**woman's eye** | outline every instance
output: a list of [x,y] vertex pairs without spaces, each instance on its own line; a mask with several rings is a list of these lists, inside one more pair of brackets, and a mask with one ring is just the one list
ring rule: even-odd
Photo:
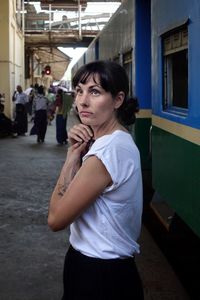
[[92,89],[91,92],[92,95],[99,95],[100,93],[98,90],[94,89]]
[[81,89],[77,89],[76,91],[76,95],[81,95],[82,94],[82,90]]

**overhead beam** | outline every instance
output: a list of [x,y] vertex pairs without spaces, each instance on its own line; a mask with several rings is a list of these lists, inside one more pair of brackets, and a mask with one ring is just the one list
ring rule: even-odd
[[31,31],[31,33],[26,32],[25,37],[25,43],[27,47],[33,47],[36,45],[40,47],[88,47],[94,38],[98,33],[98,31],[93,31],[89,30],[85,31],[83,30],[82,34],[82,39],[80,39],[78,33],[78,29],[76,34],[75,35],[74,30],[69,33],[69,31],[61,32],[55,31],[44,32],[43,30],[40,32],[35,32]]
[[[41,0],[41,9],[48,9],[50,4],[51,6],[51,10],[55,10],[66,9],[66,7],[68,11],[76,11],[78,8],[78,1],[76,0]],[[80,4],[82,8],[82,10],[85,10],[87,6],[87,0],[80,0]]]

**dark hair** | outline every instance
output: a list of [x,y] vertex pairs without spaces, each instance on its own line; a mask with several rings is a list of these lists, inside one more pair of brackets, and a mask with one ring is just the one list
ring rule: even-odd
[[38,90],[38,94],[43,94],[44,96],[44,87],[41,85],[39,86],[37,92]]
[[58,88],[57,93],[58,94],[62,96],[63,92],[64,91],[60,88]]
[[133,97],[128,99],[129,87],[129,82],[128,77],[125,70],[122,66],[117,63],[110,61],[95,61],[82,66],[76,73],[72,80],[72,84],[74,89],[79,83],[85,84],[90,76],[92,75],[95,82],[95,75],[98,74],[102,88],[107,92],[110,92],[113,98],[116,97],[119,92],[124,92],[125,97],[123,103],[117,111],[117,116],[120,122],[125,125],[129,125],[134,124],[135,120],[135,112],[139,112],[137,99]]
[[4,106],[1,102],[0,105],[0,112],[4,112]]

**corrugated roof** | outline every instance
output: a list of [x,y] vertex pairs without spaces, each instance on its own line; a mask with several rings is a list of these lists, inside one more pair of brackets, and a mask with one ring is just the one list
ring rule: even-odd
[[67,55],[60,51],[59,49],[55,48],[48,48],[45,47],[41,48],[36,48],[34,49],[34,53],[39,57],[42,64],[43,70],[46,65],[50,65],[51,67],[51,74],[53,78],[53,80],[60,81],[64,75],[71,60],[71,58]]

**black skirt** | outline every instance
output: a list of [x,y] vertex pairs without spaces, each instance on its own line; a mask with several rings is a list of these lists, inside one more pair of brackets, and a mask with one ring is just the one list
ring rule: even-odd
[[16,104],[16,119],[15,117],[16,130],[19,135],[21,134],[25,134],[28,130],[28,121],[27,114],[26,110],[25,105],[21,104]]
[[120,259],[101,259],[88,257],[80,253],[70,246],[65,258],[64,270],[63,274],[64,292],[62,300],[114,300],[118,299],[127,300],[144,300],[142,283],[135,264],[134,258]]

